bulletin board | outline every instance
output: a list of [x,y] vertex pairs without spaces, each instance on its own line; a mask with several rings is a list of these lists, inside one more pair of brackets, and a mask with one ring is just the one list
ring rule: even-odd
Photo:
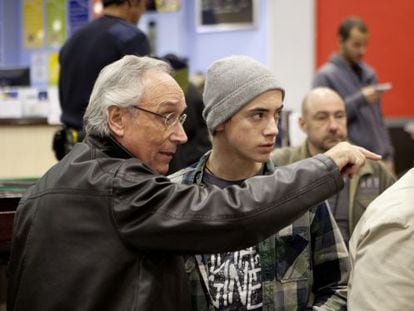
[[382,97],[382,109],[386,117],[397,117],[410,118],[414,117],[414,104],[411,99],[414,86],[413,74],[414,70],[414,42],[412,38],[414,26],[412,15],[414,11],[414,0],[387,1],[369,0],[350,0],[346,1],[316,0],[316,64],[317,68],[327,61],[331,54],[338,49],[337,32],[338,25],[346,16],[353,15],[360,16],[366,23],[370,33],[365,61],[376,70],[379,82],[391,82],[393,86],[392,90],[384,93]]

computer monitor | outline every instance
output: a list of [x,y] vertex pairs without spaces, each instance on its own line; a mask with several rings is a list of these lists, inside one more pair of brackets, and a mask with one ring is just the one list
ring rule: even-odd
[[30,86],[30,68],[28,67],[0,67],[0,87],[9,86]]

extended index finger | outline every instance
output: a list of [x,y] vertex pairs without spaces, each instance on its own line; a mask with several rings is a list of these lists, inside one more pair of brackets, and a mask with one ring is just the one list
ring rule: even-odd
[[376,160],[381,160],[382,158],[382,156],[378,154],[368,150],[362,147],[358,147],[359,149],[367,159]]

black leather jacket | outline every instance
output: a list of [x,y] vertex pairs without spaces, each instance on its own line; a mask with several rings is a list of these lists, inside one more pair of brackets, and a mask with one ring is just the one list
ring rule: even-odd
[[172,183],[165,177],[157,174],[130,154],[110,138],[102,139],[87,137],[84,142],[76,145],[70,154],[47,172],[23,197],[17,210],[11,256],[9,266],[8,310],[22,311],[75,310],[190,310],[190,290],[181,255],[188,253],[206,253],[243,248],[257,243],[291,222],[309,207],[331,195],[342,186],[342,179],[333,161],[325,156],[318,156],[290,166],[277,169],[273,175],[251,178],[241,187],[230,187],[224,190],[213,187],[201,187],[194,185],[180,185]]

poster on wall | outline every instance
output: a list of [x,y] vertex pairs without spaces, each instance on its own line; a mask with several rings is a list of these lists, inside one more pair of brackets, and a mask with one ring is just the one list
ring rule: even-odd
[[51,52],[50,54],[49,52],[48,72],[48,79],[49,85],[51,85],[55,86],[58,84],[59,68],[58,52]]
[[66,38],[66,27],[65,8],[66,0],[46,0],[46,39],[47,45],[51,46],[55,46],[59,47],[63,44]]
[[23,0],[23,47],[28,49],[33,48],[42,48],[44,40],[43,23],[43,0]]
[[178,11],[180,7],[180,1],[178,0],[155,0],[155,6],[157,11],[160,12],[169,12]]
[[255,27],[257,10],[257,0],[229,0],[225,1],[219,0],[196,0],[196,27],[198,32],[204,32],[227,31],[247,29]]
[[43,50],[38,50],[40,51],[35,51],[31,53],[30,69],[31,77],[31,84],[34,85],[42,85],[47,84],[48,78],[48,54],[47,52]]
[[69,32],[69,36],[70,36],[89,21],[89,0],[69,0],[68,7]]

